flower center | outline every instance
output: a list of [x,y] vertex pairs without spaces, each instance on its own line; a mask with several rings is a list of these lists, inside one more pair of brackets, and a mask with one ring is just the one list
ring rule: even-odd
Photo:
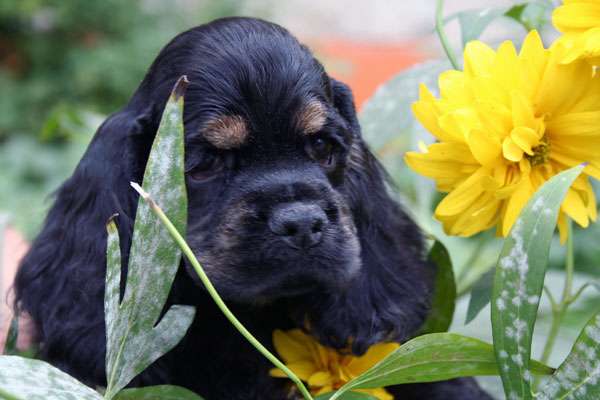
[[534,155],[526,155],[526,157],[529,161],[532,166],[536,166],[544,164],[548,161],[550,150],[550,144],[548,139],[546,135],[544,135],[537,146],[532,148]]

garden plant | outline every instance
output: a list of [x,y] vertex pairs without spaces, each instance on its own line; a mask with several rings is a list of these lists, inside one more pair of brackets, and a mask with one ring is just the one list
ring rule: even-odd
[[[198,395],[174,385],[124,389],[144,369],[175,346],[185,334],[197,310],[190,306],[163,308],[182,256],[188,259],[211,297],[235,328],[274,365],[270,375],[292,381],[304,399],[391,399],[384,386],[473,376],[500,375],[506,399],[600,399],[600,313],[589,316],[567,357],[555,368],[547,366],[570,307],[576,304],[585,290],[600,287],[594,280],[574,288],[577,233],[597,219],[597,206],[593,179],[600,179],[600,76],[595,68],[600,61],[600,0],[566,0],[558,7],[549,1],[536,1],[503,8],[463,12],[443,19],[443,1],[437,0],[436,28],[449,60],[421,65],[401,74],[382,87],[366,105],[361,116],[363,133],[391,171],[401,196],[430,238],[429,260],[438,267],[432,309],[420,335],[404,343],[383,343],[373,346],[362,356],[342,355],[323,346],[300,330],[273,332],[273,351],[253,337],[223,302],[184,239],[187,217],[182,116],[187,79],[183,76],[174,87],[153,144],[143,181],[130,184],[140,195],[136,216],[124,295],[120,297],[121,262],[117,229],[118,215],[108,222],[105,316],[107,331],[106,388],[90,388],[43,361],[16,355],[16,322],[11,330],[4,356],[0,356],[0,399],[201,399]],[[471,320],[489,303],[493,343],[448,331],[454,315],[456,299],[467,292],[471,294],[467,319]],[[477,38],[495,18],[510,18],[524,28],[520,49],[508,40],[494,50]],[[541,297],[546,296],[551,305],[550,326],[539,362],[532,357],[532,343]],[[562,295],[558,298],[545,283],[552,246],[565,246]],[[449,44],[444,25],[455,18],[461,24],[464,53],[461,64]],[[538,32],[550,18],[561,35],[546,46]],[[456,280],[452,260],[458,251],[469,254]],[[410,170],[435,181],[434,188]],[[439,95],[429,91],[437,76]],[[415,120],[400,116],[407,113],[410,102]],[[494,260],[479,267],[478,259]],[[412,98],[419,82],[418,99]],[[495,228],[495,237],[487,232]]]

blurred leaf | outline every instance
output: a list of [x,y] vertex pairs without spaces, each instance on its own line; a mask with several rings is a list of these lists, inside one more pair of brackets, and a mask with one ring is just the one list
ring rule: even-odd
[[[181,252],[162,223],[152,215],[149,205],[140,198],[138,204],[130,253],[126,290],[122,300],[119,304],[121,264],[117,228],[112,220],[108,225],[107,266],[105,305],[107,336],[106,368],[108,383],[105,398],[110,400],[137,375],[157,359],[173,348],[184,336],[194,317],[194,307],[173,305],[157,324],[180,262]],[[144,189],[154,194],[179,231],[186,232],[187,207],[184,173],[183,126],[182,120],[183,94],[187,81],[182,77],[177,83],[166,106],[150,153],[143,180]]]
[[12,400],[30,400],[34,399],[57,400],[101,400],[102,396],[92,389],[56,368],[42,361],[13,356],[0,356],[0,398]]
[[376,154],[398,186],[400,193],[409,200],[415,213],[421,213],[431,219],[430,207],[432,198],[435,193],[432,183],[420,179],[407,168],[403,160],[404,153],[415,148],[419,139],[429,140],[430,135],[426,132],[414,118],[411,109],[412,103],[418,99],[419,84],[423,83],[430,87],[435,86],[438,74],[451,67],[448,63],[436,61],[421,64],[403,71],[380,86],[372,97],[365,103],[359,116],[363,137]]
[[540,30],[543,26],[547,24],[550,19],[550,12],[554,6],[550,1],[533,1],[515,5],[506,11],[505,16],[517,22],[523,26],[526,31],[535,30],[533,29]]
[[536,399],[545,400],[580,399],[600,399],[600,313],[594,316],[588,323],[581,333],[568,356],[555,372],[542,386]]
[[[344,400],[377,400],[377,398],[372,396],[365,393],[355,392],[346,392],[337,399]],[[336,393],[334,392],[322,395],[320,395],[313,400],[328,400]]]
[[491,22],[504,15],[508,9],[507,7],[492,7],[483,9],[462,11],[456,14],[460,25],[462,42],[464,47],[470,41],[478,39]]
[[182,387],[170,385],[160,385],[156,386],[152,386],[140,388],[127,389],[123,390],[116,395],[115,400],[202,400],[202,397],[187,389]]
[[[450,333],[435,333],[417,337],[404,344],[377,364],[339,389],[332,399],[337,399],[340,394],[352,389],[376,388],[407,383],[417,383],[438,381],[467,376],[497,375],[498,372],[493,346],[477,339]],[[531,366],[535,373],[550,374],[554,370],[534,361]]]
[[493,283],[495,272],[494,268],[484,274],[475,284],[472,288],[466,316],[465,324],[469,324],[490,301],[491,294],[493,286]]
[[494,345],[498,361],[501,366],[501,375],[507,398],[532,399],[530,384],[531,380],[530,361],[532,335],[545,276],[550,246],[557,221],[559,209],[568,189],[583,170],[584,166],[577,166],[555,176],[543,185],[530,200],[519,216],[506,240],[500,255],[495,275],[492,298],[491,316]]
[[450,256],[447,250],[442,243],[436,240],[431,249],[428,256],[428,261],[436,266],[436,271],[432,304],[428,317],[421,330],[422,334],[430,333],[445,332],[448,330],[452,322],[455,307],[456,297],[456,287],[452,264]]
[[19,321],[18,316],[15,315],[11,320],[11,321],[7,335],[4,349],[3,354],[6,355],[14,355],[18,352],[17,347],[17,343],[19,331]]

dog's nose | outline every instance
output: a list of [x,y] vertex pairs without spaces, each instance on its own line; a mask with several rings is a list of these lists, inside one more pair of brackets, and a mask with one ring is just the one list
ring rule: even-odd
[[273,211],[268,222],[269,227],[272,232],[282,237],[285,242],[291,247],[299,249],[312,247],[318,244],[322,238],[323,231],[327,223],[327,216],[319,205],[294,202],[277,206]]

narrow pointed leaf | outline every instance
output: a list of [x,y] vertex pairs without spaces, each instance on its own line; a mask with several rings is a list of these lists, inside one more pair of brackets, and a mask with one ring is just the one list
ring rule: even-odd
[[467,311],[465,324],[469,323],[476,318],[479,313],[490,301],[495,272],[494,268],[481,276],[472,288]]
[[498,7],[494,8],[489,8],[463,11],[457,14],[457,16],[461,30],[461,37],[463,46],[473,40],[477,40],[483,33],[488,26],[495,20],[505,14],[508,8],[504,7]]
[[427,333],[446,332],[449,328],[453,318],[456,299],[456,287],[452,263],[448,251],[441,242],[435,241],[428,255],[428,261],[436,267],[436,273],[433,299],[430,313],[421,331],[423,334]]
[[543,385],[536,399],[543,400],[584,399],[600,399],[600,312],[589,321],[580,334],[568,356],[555,372]]
[[[377,364],[356,378],[344,385],[332,399],[337,399],[343,393],[351,389],[368,388],[375,388],[407,383],[432,382],[467,376],[497,375],[498,371],[493,346],[477,339],[450,333],[435,333],[417,337],[404,344]],[[552,373],[552,369],[535,362],[532,366],[534,373],[547,374]]]
[[17,347],[17,343],[19,332],[19,319],[16,314],[11,320],[9,327],[3,352],[4,355],[14,355],[18,353]]
[[[184,335],[193,319],[194,308],[180,306],[171,308],[157,327],[158,322],[180,262],[181,252],[164,226],[153,216],[149,205],[140,198],[138,204],[129,256],[127,281],[123,301],[119,304],[120,259],[115,226],[109,224],[107,283],[105,302],[107,329],[107,352],[106,357],[108,382],[105,398],[111,399],[136,376],[161,356],[173,348]],[[188,82],[183,76],[178,81],[165,107],[160,125],[152,146],[143,179],[143,188],[154,194],[179,231],[186,232],[187,203],[184,174],[184,145],[182,115],[183,111],[183,93]]]
[[491,317],[495,352],[500,366],[502,380],[507,399],[532,399],[530,361],[532,335],[548,262],[550,245],[557,222],[559,208],[570,186],[583,170],[584,166],[578,166],[558,174],[543,185],[532,198],[520,214],[504,244],[496,269],[492,298]]
[[203,400],[202,397],[187,389],[182,387],[170,385],[159,385],[157,386],[151,386],[147,387],[123,390],[114,398],[117,400]]
[[29,400],[34,399],[57,400],[102,400],[102,395],[65,373],[45,362],[16,356],[0,356],[0,398],[11,400]]

